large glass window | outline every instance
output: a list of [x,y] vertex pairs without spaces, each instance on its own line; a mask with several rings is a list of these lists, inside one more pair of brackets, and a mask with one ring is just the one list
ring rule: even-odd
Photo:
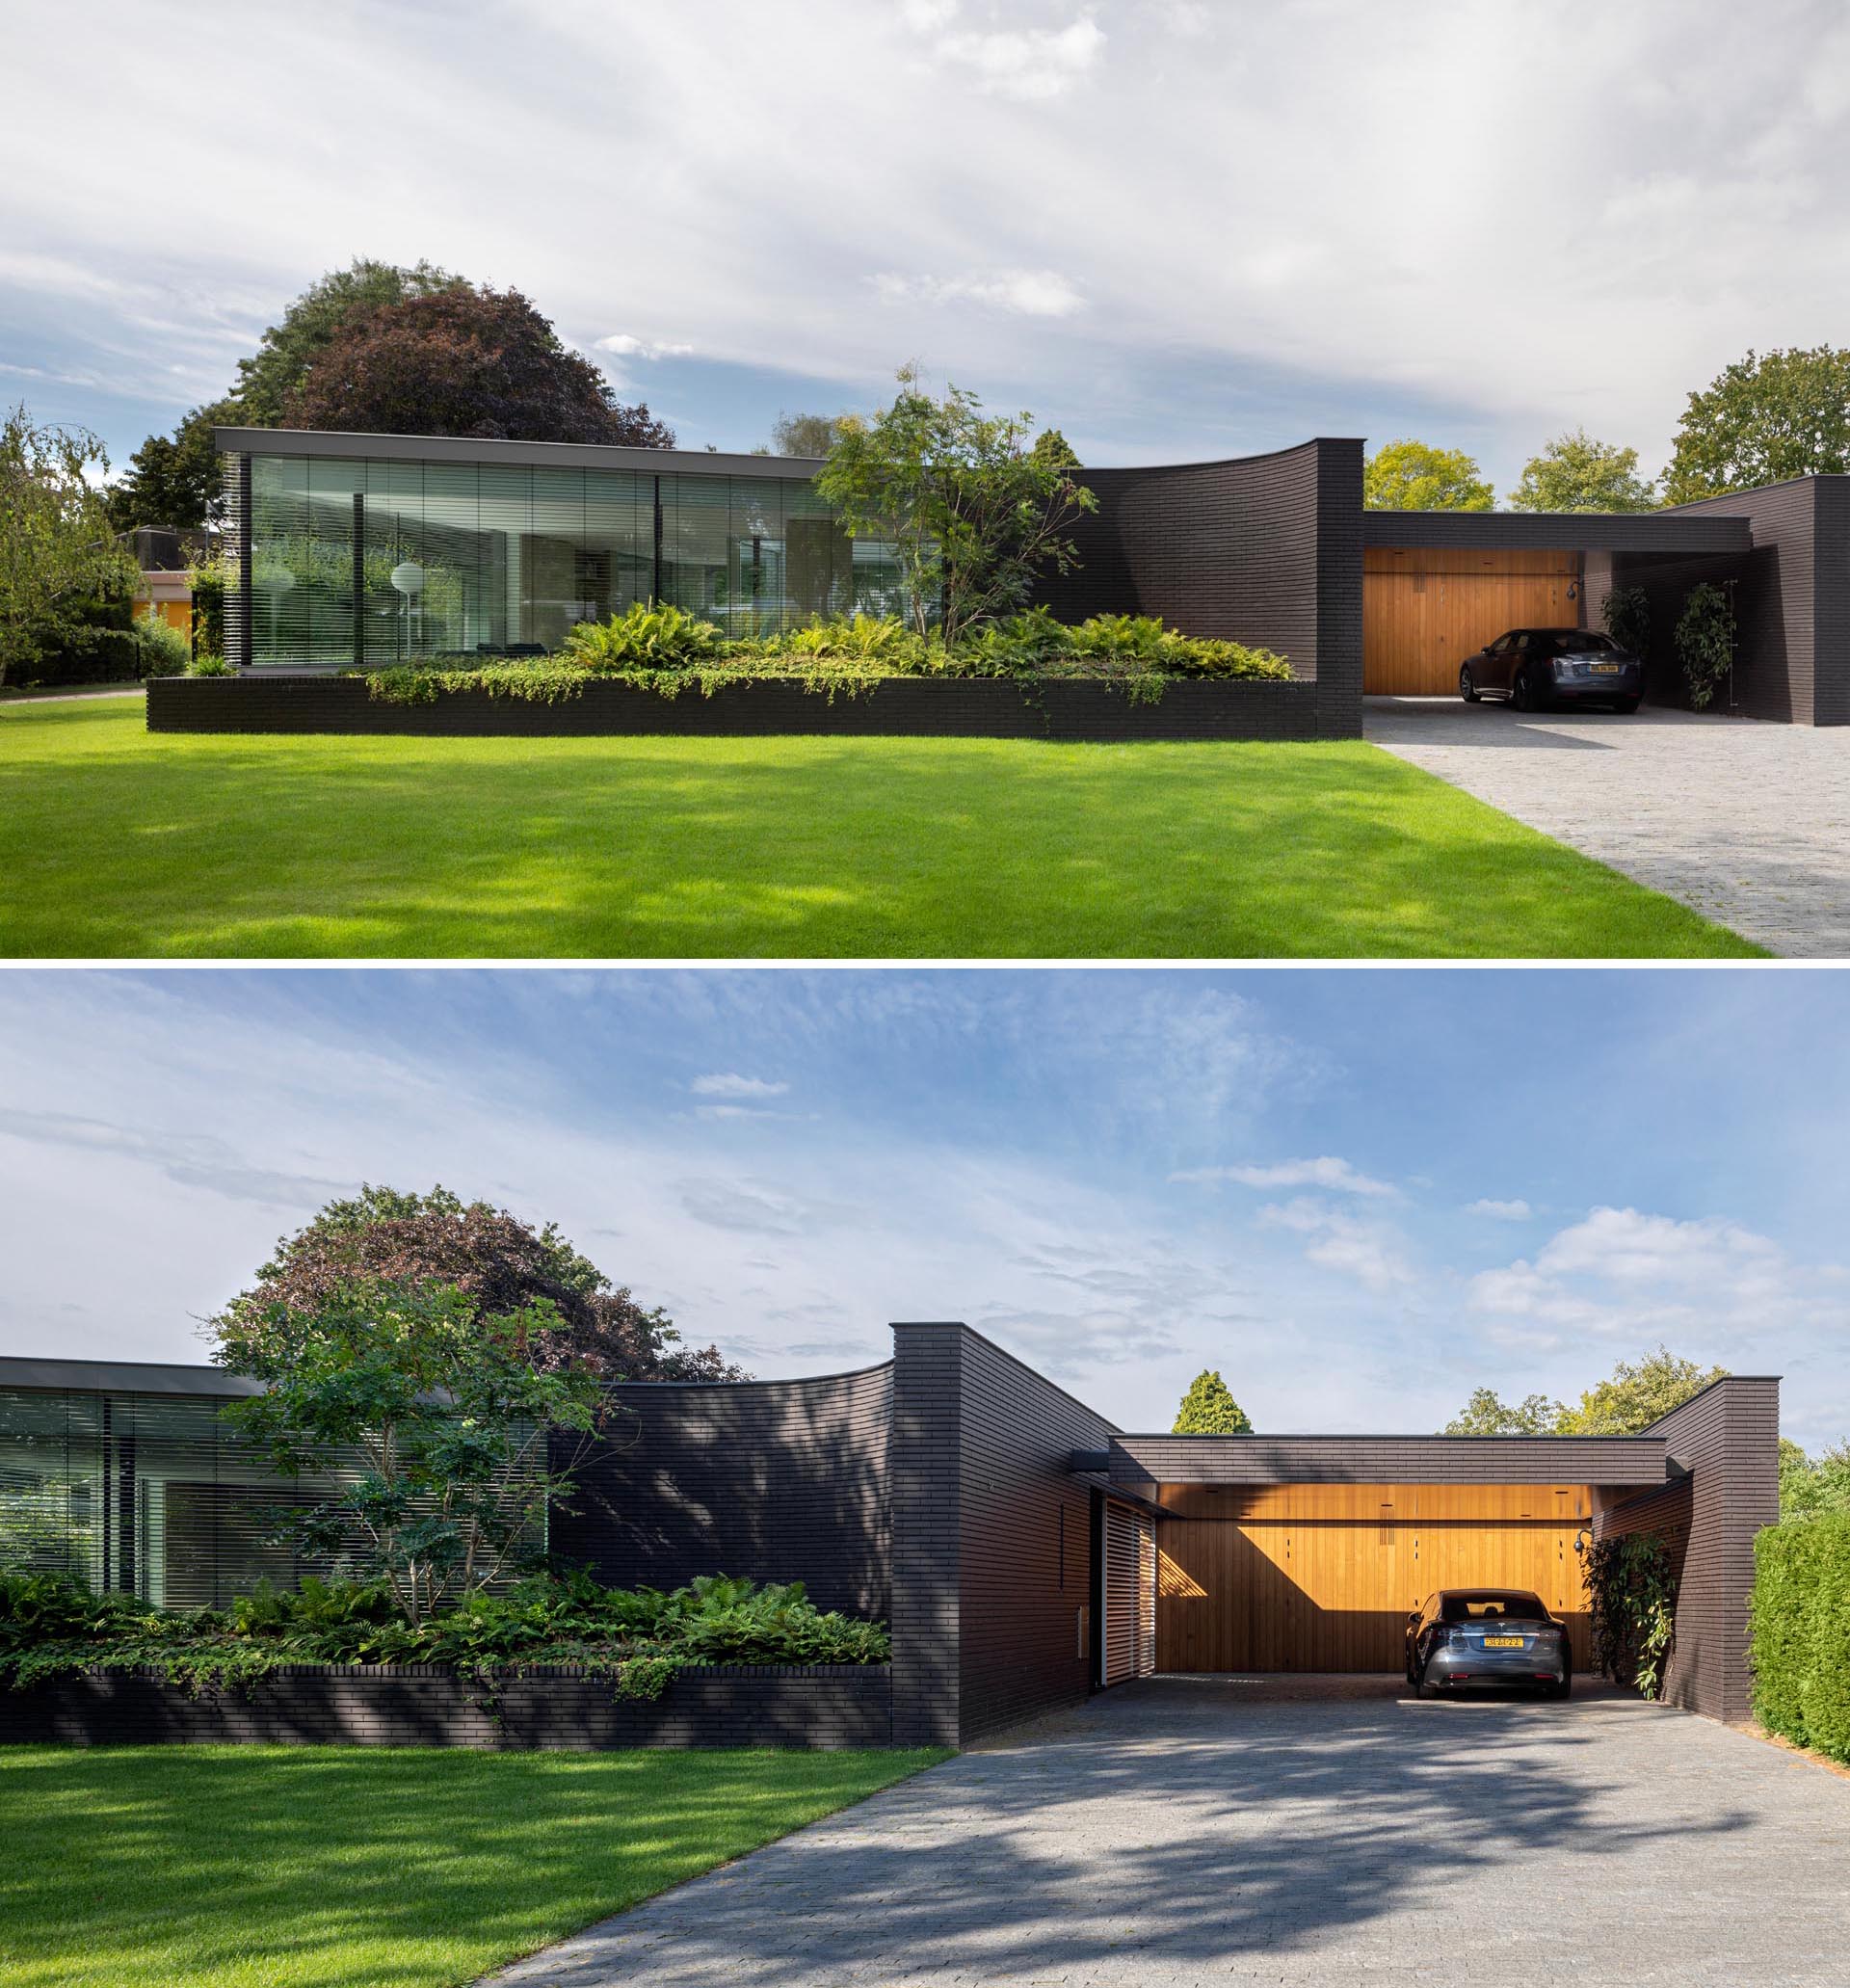
[[712,619],[731,637],[770,634],[824,615],[906,612],[891,547],[847,537],[810,485],[801,480],[680,472],[255,455],[251,461],[251,663],[261,666],[323,668],[544,653],[557,649],[573,626],[657,597]]

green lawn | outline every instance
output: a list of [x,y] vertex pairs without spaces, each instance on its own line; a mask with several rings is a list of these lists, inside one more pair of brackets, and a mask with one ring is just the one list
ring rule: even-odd
[[944,1757],[940,1752],[640,1752],[598,1755],[346,1748],[172,1747],[100,1749],[5,1747],[0,1755],[0,1977],[11,1988],[427,1988],[461,1982],[873,1792]]
[[771,739],[473,740],[147,736],[141,703],[113,701],[0,708],[0,954],[12,956],[794,956],[832,957],[1702,956],[1753,954],[1747,942],[1366,744],[1061,745],[1001,741]]

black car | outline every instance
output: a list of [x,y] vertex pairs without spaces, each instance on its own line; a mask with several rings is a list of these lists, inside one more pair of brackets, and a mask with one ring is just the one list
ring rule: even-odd
[[1406,1636],[1406,1679],[1417,1695],[1445,1694],[1480,1686],[1533,1688],[1554,1698],[1568,1698],[1572,1689],[1572,1654],[1568,1626],[1550,1614],[1535,1594],[1512,1588],[1477,1588],[1440,1591],[1409,1616]]
[[1561,704],[1606,704],[1626,715],[1637,710],[1643,695],[1643,661],[1601,632],[1573,628],[1512,629],[1462,663],[1459,674],[1460,695],[1473,703],[1486,695],[1505,696],[1516,710],[1534,711]]

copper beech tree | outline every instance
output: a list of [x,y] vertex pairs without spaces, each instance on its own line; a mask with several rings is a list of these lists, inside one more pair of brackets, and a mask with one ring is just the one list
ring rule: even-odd
[[727,1382],[750,1378],[713,1346],[688,1348],[662,1308],[646,1309],[575,1249],[550,1222],[540,1229],[484,1201],[465,1202],[439,1184],[423,1194],[366,1184],[356,1198],[331,1200],[300,1233],[280,1240],[253,1285],[207,1323],[217,1362],[241,1372],[262,1372],[293,1332],[291,1320],[308,1320],[357,1279],[379,1280],[405,1286],[444,1286],[462,1294],[483,1317],[521,1315],[534,1366],[541,1372],[578,1371],[606,1382],[620,1379]]

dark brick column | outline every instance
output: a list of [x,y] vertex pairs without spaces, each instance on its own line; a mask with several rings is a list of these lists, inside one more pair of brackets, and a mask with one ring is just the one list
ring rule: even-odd
[[1320,438],[1316,443],[1316,673],[1319,736],[1330,738],[1360,738],[1362,731],[1363,660],[1362,441],[1349,438]]
[[892,1570],[891,1601],[893,1727],[895,1745],[956,1745],[959,1739],[960,1585],[961,1556],[959,1489],[961,1463],[962,1362],[960,1341],[966,1328],[958,1323],[900,1323],[893,1325],[894,1362],[888,1461]]

